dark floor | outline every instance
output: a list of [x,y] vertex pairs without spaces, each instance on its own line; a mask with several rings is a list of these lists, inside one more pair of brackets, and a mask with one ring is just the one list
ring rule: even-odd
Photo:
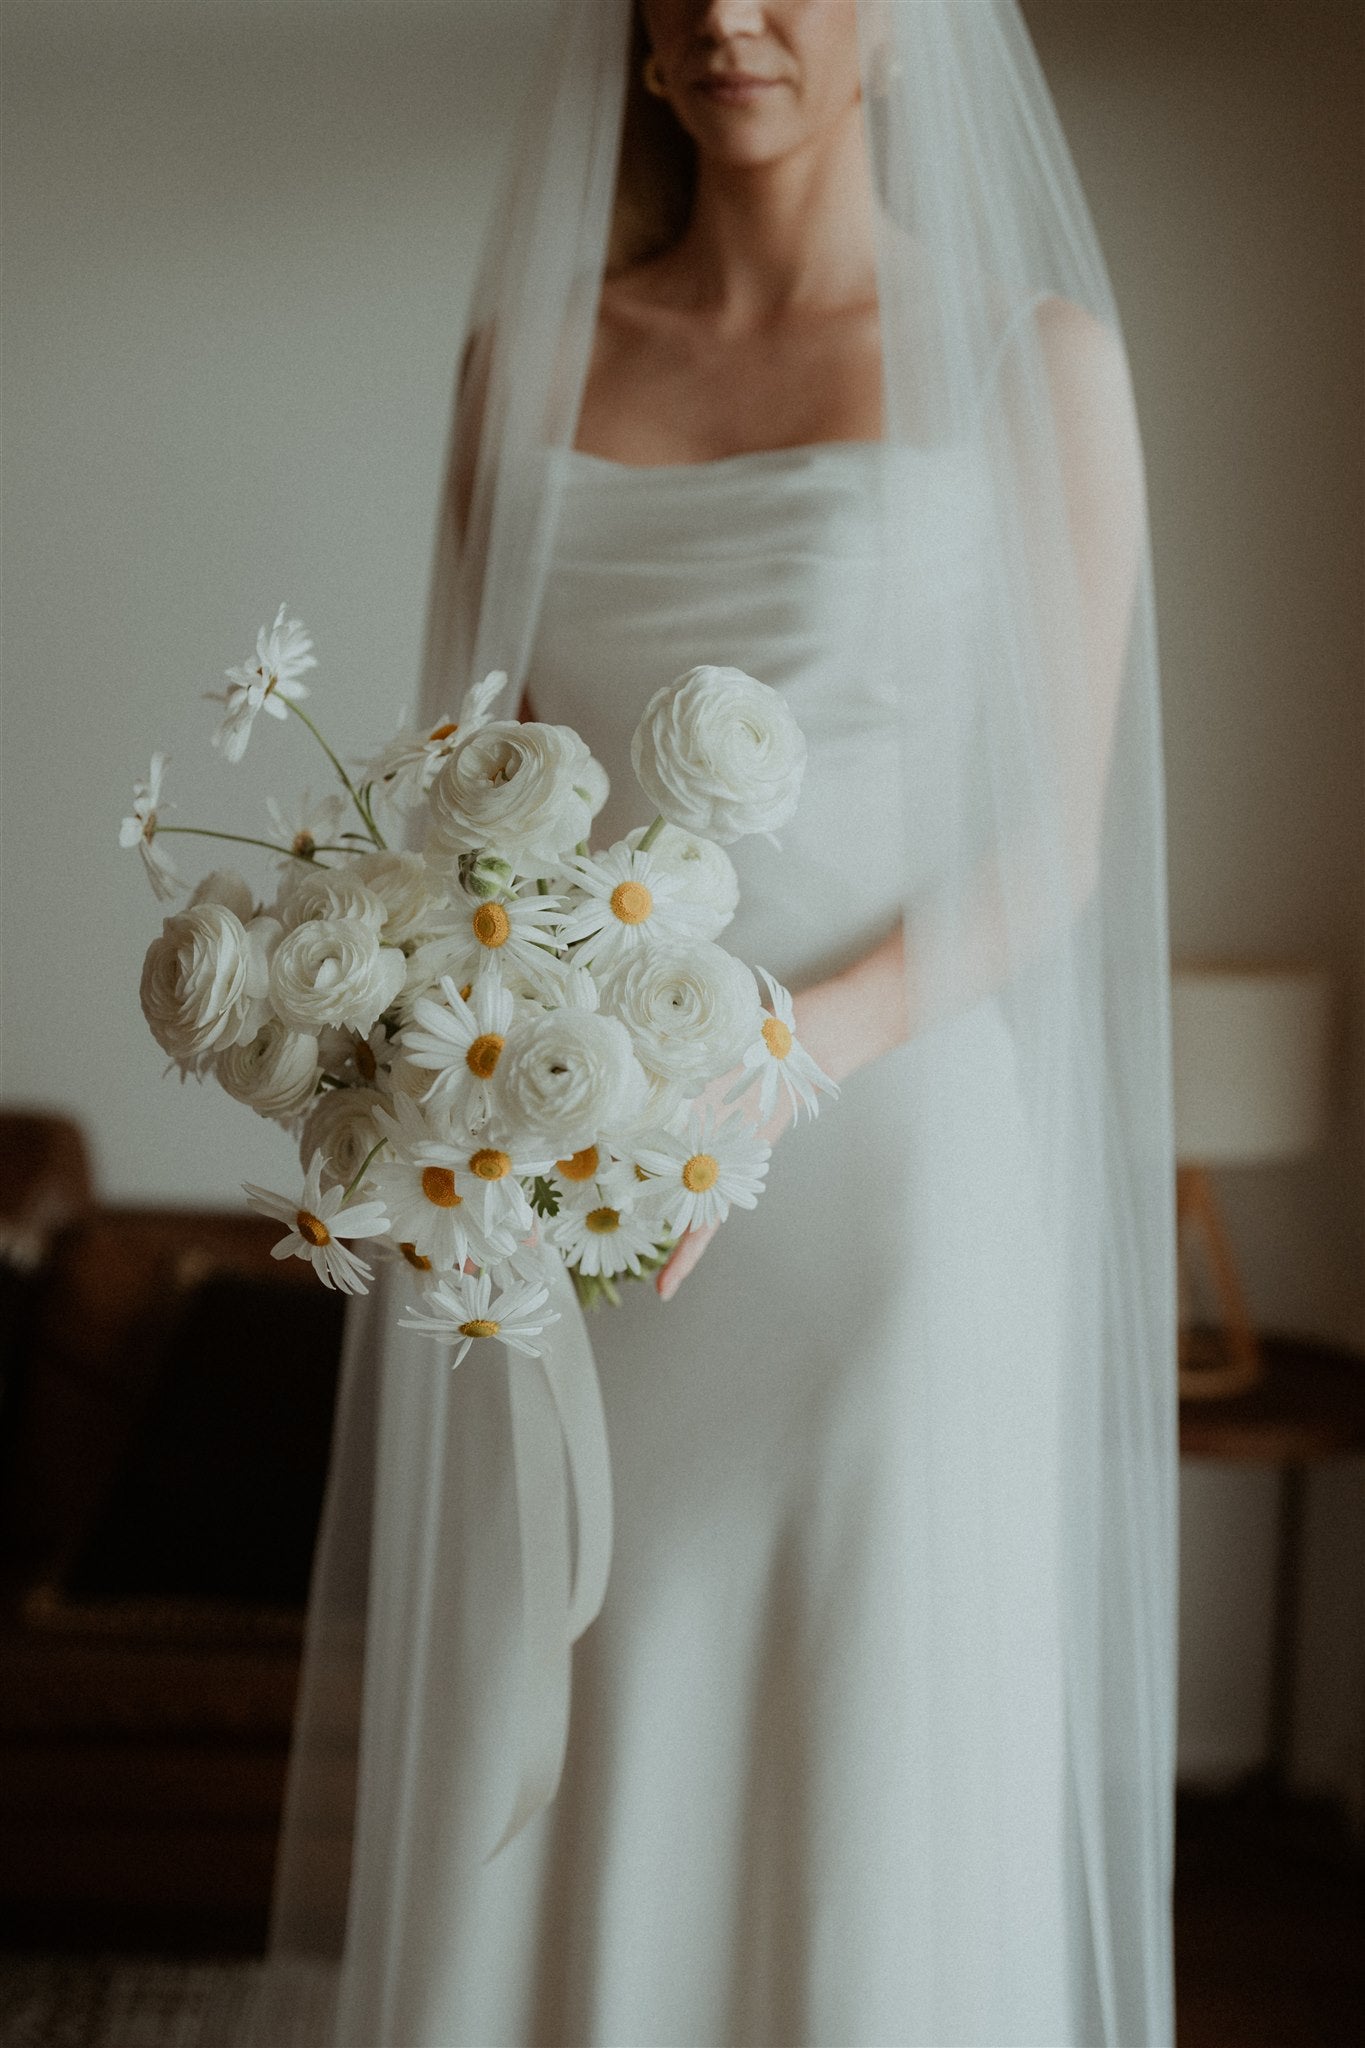
[[[1365,1851],[1350,1842],[1340,1810],[1307,1802],[1279,1803],[1251,1783],[1228,1795],[1180,1795],[1177,1822],[1176,1924],[1178,2048],[1365,2048]],[[251,1966],[242,1959],[120,1955],[104,1941],[88,1940],[85,1954],[65,1952],[0,1955],[0,2048],[228,2048],[250,1995]]]
[[1181,1794],[1177,1817],[1176,1934],[1178,2048],[1361,2048],[1365,2041],[1365,1852],[1350,1843],[1339,1809],[1303,1801],[1284,1804],[1253,1782],[1228,1795]]

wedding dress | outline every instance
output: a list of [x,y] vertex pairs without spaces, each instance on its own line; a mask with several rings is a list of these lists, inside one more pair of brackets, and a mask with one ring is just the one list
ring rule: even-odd
[[733,845],[743,895],[723,942],[795,990],[857,960],[904,919],[910,1036],[779,1141],[757,1210],[732,1214],[669,1304],[641,1285],[589,1322],[605,1409],[616,1517],[605,1604],[574,1645],[567,1751],[557,1789],[497,1856],[536,1703],[563,1700],[568,1629],[532,1657],[507,1361],[470,1356],[452,1373],[430,1341],[396,1326],[416,1281],[392,1263],[350,1314],[272,1920],[273,1992],[339,1984],[338,2012],[268,2015],[250,2048],[648,2048],[1025,2048],[1170,2048],[1175,1630],[1174,1228],[1160,726],[1149,550],[1122,335],[1086,208],[1014,0],[857,0],[881,320],[886,436],[635,470],[572,449],[639,79],[629,0],[559,0],[471,303],[438,522],[419,717],[440,731],[472,683],[503,670],[507,717],[525,685],[537,717],[574,724],[612,777],[595,847],[649,818],[629,771],[629,735],[650,692],[699,661],[739,666],[785,692],[811,750],[800,806],[779,837]]
[[[507,1797],[509,1703],[515,1696],[519,1574],[502,1376],[472,1358],[455,1373],[442,1441],[427,1470],[381,1469],[380,1490],[440,1488],[435,1667],[403,1679],[423,1689],[419,1805],[400,1881],[359,1902],[369,1961],[340,2035],[347,2048],[751,2043],[1072,2042],[1067,1927],[1080,1902],[1067,1843],[1055,1519],[1060,1448],[1047,1265],[1007,1031],[992,998],[956,1027],[949,1075],[926,1038],[861,1071],[817,1119],[785,1134],[757,1210],[734,1213],[672,1302],[637,1284],[591,1320],[613,1460],[617,1531],[606,1609],[576,1648],[570,1747],[557,1799],[487,1868]],[[931,873],[936,849],[936,764],[969,711],[924,676],[912,846],[902,845],[898,711],[883,652],[869,642],[879,491],[895,490],[925,537],[925,572],[971,605],[973,478],[960,462],[869,443],[832,443],[687,466],[633,469],[568,450],[564,505],[528,686],[536,714],[583,732],[613,781],[596,836],[605,843],[647,820],[629,765],[629,737],[651,690],[694,662],[723,657],[783,690],[810,744],[802,801],[778,848],[752,838],[734,846],[742,899],[725,944],[797,989],[866,953],[897,916],[903,861]],[[410,1332],[385,1338],[383,1402],[399,1409],[389,1440],[416,1452],[428,1428],[434,1355]],[[969,1444],[972,1475],[949,1552],[921,1511],[933,1492],[921,1475],[952,1438]],[[980,1308],[968,1328],[938,1323],[944,1260],[966,1265]],[[952,1860],[925,1853],[923,1822],[933,1801],[959,1817]],[[980,1951],[977,1908],[991,1897],[996,1944]],[[928,1665],[923,1644],[949,1640],[956,1654]]]

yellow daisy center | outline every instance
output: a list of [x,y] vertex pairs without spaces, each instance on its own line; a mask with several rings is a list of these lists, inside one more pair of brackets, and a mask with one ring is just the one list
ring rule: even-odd
[[653,906],[652,892],[642,882],[627,880],[620,883],[613,889],[610,899],[610,908],[617,919],[628,925],[639,924],[649,917]]
[[414,1244],[410,1242],[401,1242],[398,1247],[402,1255],[409,1265],[419,1271],[431,1271],[431,1263],[430,1259],[418,1253]]
[[458,729],[457,722],[446,722],[431,730],[428,736],[429,742],[437,742],[445,740],[454,734]]
[[463,1323],[459,1326],[460,1334],[469,1338],[491,1338],[498,1335],[501,1326],[497,1320],[487,1319],[474,1319]]
[[763,1022],[761,1035],[771,1055],[780,1060],[785,1059],[790,1052],[793,1042],[793,1036],[788,1026],[777,1016],[769,1016]]
[[331,1240],[331,1234],[323,1221],[312,1213],[301,1209],[296,1216],[296,1228],[305,1241],[315,1247],[325,1247]]
[[486,1033],[473,1040],[466,1052],[466,1062],[469,1069],[476,1077],[487,1079],[493,1074],[505,1042],[501,1035],[494,1033]]
[[295,834],[291,843],[291,850],[295,855],[305,858],[311,858],[316,846],[316,842],[313,835],[305,829]]
[[499,947],[505,943],[510,935],[511,925],[507,912],[502,905],[490,902],[480,905],[473,915],[472,924],[474,934],[481,944],[490,948]]
[[587,1212],[584,1219],[585,1227],[594,1234],[608,1234],[616,1230],[620,1223],[620,1213],[611,1207],[600,1207]]
[[354,1054],[356,1067],[363,1080],[368,1083],[374,1081],[377,1071],[377,1063],[372,1049],[364,1039],[357,1039]]
[[700,1192],[708,1190],[714,1186],[719,1176],[719,1163],[712,1154],[700,1153],[688,1159],[683,1166],[681,1178],[685,1187],[692,1192]]
[[422,1191],[427,1200],[435,1206],[443,1208],[452,1208],[461,1204],[462,1198],[456,1191],[453,1170],[447,1167],[427,1166],[422,1170],[421,1181]]
[[490,1148],[484,1148],[475,1152],[469,1159],[470,1170],[478,1177],[490,1181],[496,1181],[506,1176],[511,1170],[511,1160],[505,1152]]
[[595,1176],[599,1166],[599,1154],[597,1146],[590,1146],[556,1162],[556,1169],[562,1178],[572,1182],[583,1182]]

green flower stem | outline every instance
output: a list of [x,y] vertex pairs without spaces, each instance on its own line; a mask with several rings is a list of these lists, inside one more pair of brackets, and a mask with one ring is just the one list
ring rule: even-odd
[[275,842],[252,836],[212,829],[162,825],[158,822],[153,837],[169,834],[176,834],[192,836],[205,836],[232,842],[255,845],[289,857],[307,858],[301,855],[295,855],[292,848]]
[[647,851],[653,844],[666,821],[663,814],[658,814],[644,832],[636,847],[636,851]]
[[362,1182],[376,1154],[383,1150],[387,1141],[382,1138],[369,1152],[356,1174],[343,1192],[343,1206]]
[[291,713],[302,721],[323,749],[354,804],[375,846],[385,851],[386,843],[373,818],[338,757],[312,719],[292,700],[281,696],[278,701],[284,702]]

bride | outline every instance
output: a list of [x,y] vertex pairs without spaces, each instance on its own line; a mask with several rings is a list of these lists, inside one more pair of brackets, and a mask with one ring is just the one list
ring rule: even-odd
[[[694,663],[737,665],[784,692],[809,742],[803,799],[780,844],[738,843],[739,908],[724,943],[793,990],[796,1036],[841,1088],[814,1123],[743,1100],[777,1145],[760,1207],[683,1238],[656,1279],[589,1320],[611,1451],[616,1539],[604,1608],[573,1649],[573,1705],[558,1791],[492,1860],[539,1676],[523,1663],[518,1514],[503,1366],[448,1368],[426,1340],[399,1328],[401,1279],[357,1306],[348,1335],[271,1930],[277,2010],[260,2039],[328,2038],[338,2048],[607,2044],[977,2044],[1169,2044],[1174,1645],[1174,1318],[1159,722],[1141,461],[1122,345],[1093,231],[1012,0],[562,0],[470,311],[438,538],[423,686],[431,726],[488,670],[508,672],[504,711],[576,726],[611,775],[597,845],[648,822],[628,744],[645,699]],[[311,2023],[298,1984],[328,1954],[341,1962]]]

